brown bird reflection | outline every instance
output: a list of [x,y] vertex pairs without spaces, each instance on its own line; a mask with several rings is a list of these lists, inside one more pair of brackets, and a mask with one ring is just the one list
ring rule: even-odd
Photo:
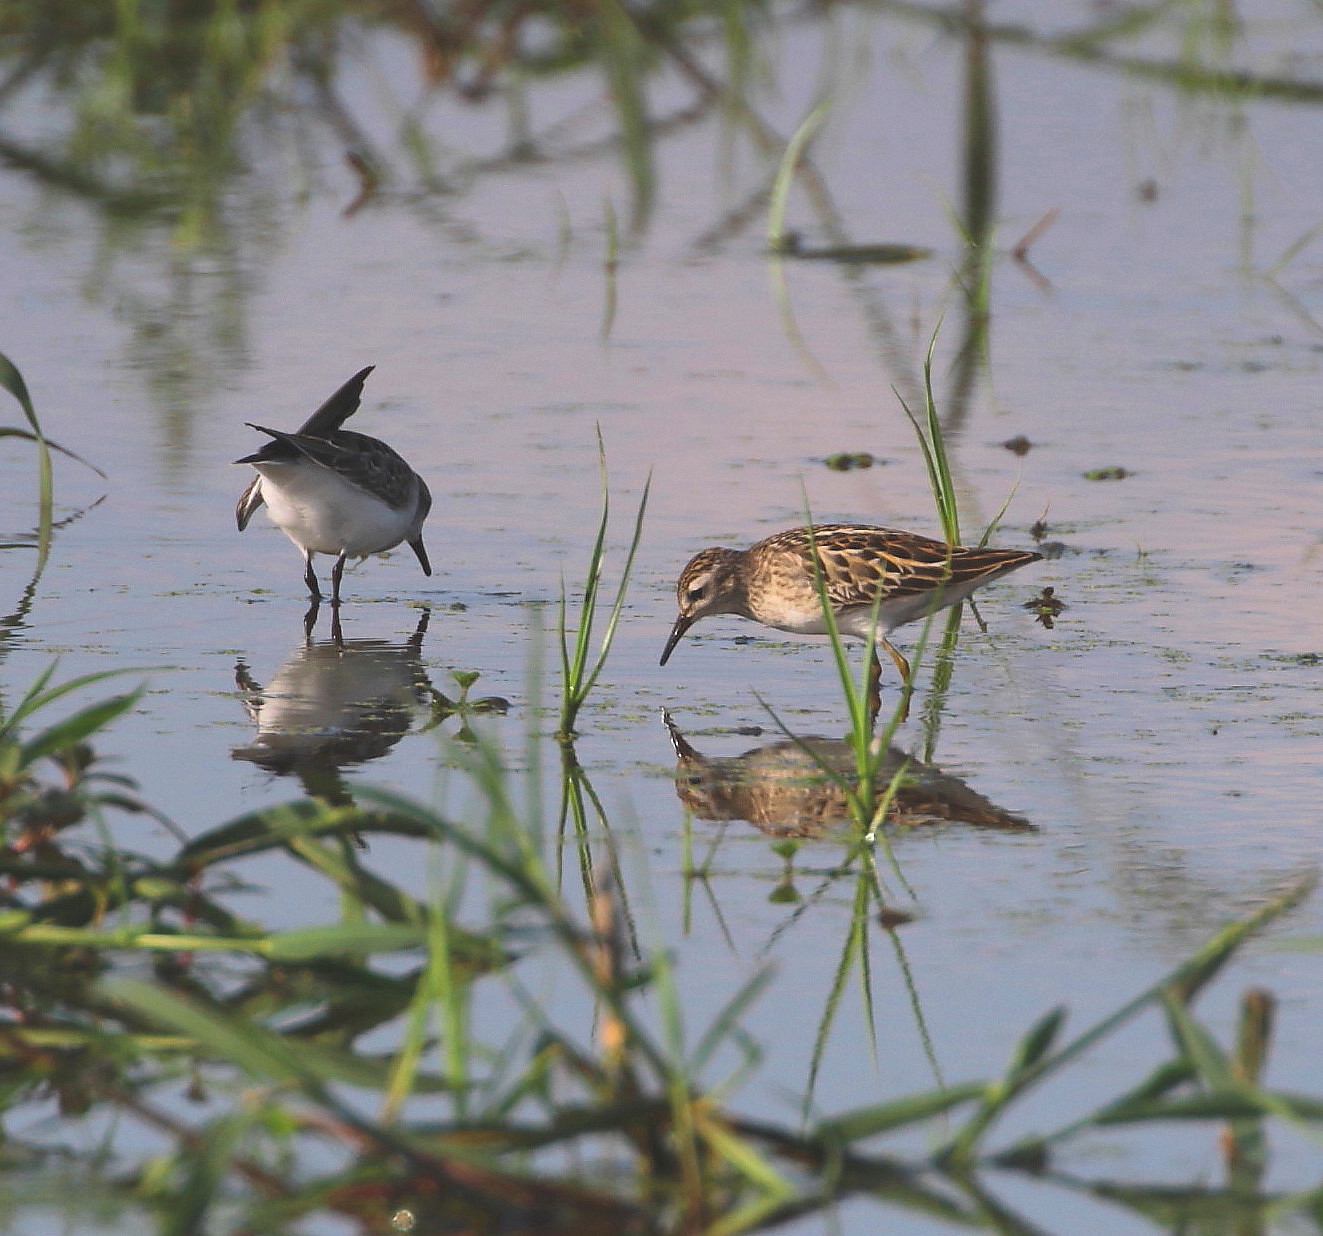
[[[667,714],[663,714],[677,757],[675,784],[680,802],[696,817],[708,820],[745,820],[766,834],[783,837],[820,837],[842,829],[851,820],[843,791],[823,770],[823,765],[841,777],[854,778],[854,750],[843,740],[812,736],[774,742],[731,757],[707,757],[696,751]],[[1037,831],[1027,819],[1000,808],[959,779],[910,757],[903,780],[892,800],[885,822],[894,829],[945,822],[1014,831]],[[888,750],[879,779],[883,791],[908,755],[893,746]]]
[[420,655],[431,612],[425,609],[414,632],[404,644],[375,639],[307,641],[290,655],[265,687],[255,681],[242,659],[236,664],[236,684],[245,694],[245,706],[258,731],[251,743],[231,750],[233,759],[248,761],[275,774],[297,776],[307,794],[335,806],[352,802],[339,774],[342,768],[376,759],[387,753],[410,729],[416,710],[434,694]]

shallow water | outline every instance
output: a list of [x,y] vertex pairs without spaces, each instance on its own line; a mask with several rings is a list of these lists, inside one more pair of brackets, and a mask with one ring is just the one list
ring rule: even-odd
[[[234,189],[234,244],[202,258],[179,251],[162,228],[114,236],[79,203],[0,174],[9,308],[2,349],[24,370],[48,434],[104,468],[107,485],[61,460],[57,489],[65,513],[108,495],[60,533],[32,605],[4,645],[4,696],[10,700],[57,654],[62,674],[137,667],[150,692],[101,744],[188,833],[303,790],[244,755],[256,736],[235,666],[266,686],[305,656],[298,554],[260,515],[240,537],[230,510],[248,475],[228,462],[255,448],[245,420],[292,427],[357,367],[376,364],[355,428],[385,437],[426,476],[437,502],[426,533],[436,574],[424,580],[406,549],[347,573],[344,638],[404,645],[431,607],[418,660],[435,687],[454,695],[450,669],[481,671],[474,693],[508,698],[510,713],[476,723],[517,751],[528,728],[555,728],[529,683],[563,578],[578,587],[598,510],[596,428],[605,442],[614,504],[614,572],[645,477],[653,477],[644,538],[615,650],[583,716],[577,749],[633,870],[651,875],[642,935],[674,952],[691,1025],[701,1028],[742,979],[770,959],[779,982],[746,1019],[768,1059],[738,1105],[793,1121],[851,908],[852,884],[831,878],[840,847],[811,841],[794,858],[798,904],[773,899],[784,864],[750,825],[686,819],[662,708],[705,756],[734,756],[779,738],[754,689],[799,733],[838,739],[846,723],[827,648],[724,618],[704,621],[659,669],[679,566],[705,543],[747,544],[802,517],[863,520],[936,533],[922,460],[896,394],[921,399],[921,356],[940,319],[935,389],[941,407],[964,317],[948,203],[958,197],[960,47],[922,25],[847,14],[779,27],[767,53],[780,90],[764,114],[788,136],[825,62],[848,86],[813,154],[851,239],[931,246],[933,259],[899,266],[781,263],[803,348],[787,337],[758,223],[728,236],[718,226],[767,170],[710,115],[658,143],[658,201],[647,231],[623,247],[607,338],[604,201],[626,217],[628,192],[612,154],[494,169],[450,196],[387,193],[345,218],[357,185],[323,138],[306,201],[278,174],[287,151],[264,152]],[[967,615],[932,762],[1035,829],[1022,833],[953,824],[904,831],[894,844],[916,921],[899,932],[904,968],[879,932],[873,960],[881,1061],[873,1063],[853,988],[812,1099],[823,1113],[934,1084],[914,1007],[949,1080],[996,1074],[1021,1031],[1052,1004],[1065,1003],[1078,1030],[1146,986],[1222,924],[1318,860],[1319,638],[1311,597],[1320,575],[1320,242],[1308,244],[1271,279],[1263,272],[1316,224],[1323,187],[1313,106],[1179,96],[1168,87],[998,47],[999,242],[1008,247],[1051,207],[1061,213],[1032,249],[1032,271],[1003,255],[993,264],[989,367],[950,446],[970,537],[1015,493],[995,543],[1025,547],[1040,516],[1059,554],[980,593],[985,635]],[[1199,1007],[1225,1033],[1243,987],[1269,986],[1284,1005],[1271,1079],[1316,1093],[1319,957],[1255,944]],[[1164,1030],[1148,1022],[1017,1113],[1006,1134],[1062,1123],[1061,1109],[1112,1093],[1156,1060]],[[1200,1131],[1146,1144],[1091,1144],[1068,1166],[1102,1175],[1217,1174],[1214,1139]],[[347,769],[344,778],[431,799],[445,781],[436,735],[409,734]],[[365,33],[340,82],[345,97],[386,131],[383,83],[417,83],[409,48],[388,33]],[[456,148],[498,150],[501,128],[489,109],[437,105],[430,119]],[[296,924],[333,907],[302,904],[285,868],[254,862],[250,877],[280,884],[255,917]],[[1016,1201],[1052,1231],[1105,1220],[1042,1193]],[[427,884],[408,845],[382,842],[370,854],[392,878]],[[1275,1184],[1317,1179],[1316,1151],[1283,1141]],[[0,558],[5,604],[15,606],[32,568],[28,553]],[[716,856],[707,882],[681,877],[685,831]],[[1068,607],[1049,631],[1022,607],[1046,584]],[[28,496],[18,484],[0,500],[0,527],[26,529]],[[132,848],[169,852],[174,842],[148,825],[119,822]],[[923,750],[924,664],[913,716],[896,737],[906,750]],[[871,451],[873,468],[837,474],[820,463],[834,451]],[[1272,935],[1319,932],[1317,898]],[[559,84],[538,100],[548,117],[583,100]],[[843,1230],[871,1230],[877,1218],[855,1202],[841,1211]],[[796,192],[790,218],[813,234],[814,215]],[[1020,459],[999,444],[1019,433],[1034,444]],[[1108,1232],[1153,1230],[1110,1212]],[[1083,479],[1109,465],[1132,473],[1119,481]],[[13,443],[6,468],[27,476]]]

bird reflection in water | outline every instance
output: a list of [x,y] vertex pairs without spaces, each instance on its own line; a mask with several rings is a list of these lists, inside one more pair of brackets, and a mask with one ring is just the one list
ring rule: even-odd
[[236,665],[235,678],[258,733],[249,744],[232,749],[232,758],[248,761],[276,775],[296,775],[307,795],[333,806],[349,805],[353,800],[341,777],[341,769],[385,756],[410,730],[415,716],[425,706],[431,715],[418,732],[430,729],[457,713],[464,717],[473,712],[505,712],[508,702],[498,698],[468,701],[467,690],[477,675],[459,675],[460,700],[452,701],[432,686],[422,659],[422,647],[431,613],[425,608],[413,633],[404,644],[375,639],[343,639],[338,629],[330,640],[305,639],[264,686],[255,681],[242,659]]
[[[667,713],[663,715],[678,761],[674,776],[677,796],[692,816],[711,821],[744,820],[770,836],[812,838],[843,832],[851,818],[844,792],[832,775],[852,781],[856,776],[853,746],[843,740],[811,736],[777,741],[731,757],[705,757],[690,744]],[[897,770],[907,761],[905,772],[888,808],[886,822],[893,829],[940,823],[958,823],[1010,831],[1037,831],[1027,819],[1002,809],[958,779],[891,746],[876,778],[879,796],[886,791]]]

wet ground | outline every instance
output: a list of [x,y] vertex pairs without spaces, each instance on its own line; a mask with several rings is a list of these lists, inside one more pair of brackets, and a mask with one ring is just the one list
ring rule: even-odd
[[[969,314],[949,207],[959,196],[961,47],[926,26],[844,14],[835,26],[786,25],[768,50],[781,89],[762,114],[788,138],[827,63],[847,87],[812,152],[850,240],[931,247],[929,260],[878,266],[782,262],[799,345],[778,308],[763,226],[724,227],[768,169],[711,114],[659,141],[656,210],[608,277],[606,203],[626,220],[630,192],[611,153],[497,167],[448,194],[383,193],[346,218],[358,182],[327,143],[305,200],[273,152],[237,183],[234,244],[205,260],[183,255],[162,228],[122,235],[13,170],[0,177],[8,310],[2,348],[24,371],[49,434],[107,471],[106,485],[66,460],[56,468],[62,514],[107,497],[60,531],[34,598],[4,642],[3,693],[10,701],[56,655],[62,675],[135,666],[150,690],[101,745],[186,832],[301,793],[299,755],[259,748],[262,706],[310,672],[332,708],[378,689],[375,740],[340,757],[345,787],[368,783],[463,804],[438,726],[413,701],[420,675],[453,699],[452,670],[480,671],[471,695],[506,697],[509,712],[472,721],[512,751],[554,728],[554,622],[561,581],[579,587],[599,507],[596,429],[605,441],[613,503],[613,582],[645,478],[653,477],[644,535],[616,647],[582,717],[577,749],[635,881],[641,939],[671,949],[695,1028],[762,962],[775,963],[778,982],[747,1019],[768,1056],[743,1105],[793,1121],[851,909],[854,883],[835,874],[839,843],[805,840],[786,879],[774,784],[757,803],[680,778],[662,709],[703,757],[740,757],[781,740],[755,689],[797,733],[839,740],[846,723],[827,648],[727,618],[704,621],[660,669],[678,569],[703,544],[745,544],[812,514],[938,533],[921,456],[897,396],[921,401],[921,357],[940,320],[934,386],[940,410],[962,404],[949,375]],[[897,834],[894,902],[918,916],[873,956],[880,1053],[873,1062],[853,985],[813,1096],[821,1112],[935,1084],[998,1072],[1019,1032],[1052,1004],[1068,1004],[1076,1028],[1109,1011],[1318,857],[1320,503],[1321,264],[1315,106],[1177,93],[1170,86],[997,47],[998,245],[1006,250],[1051,208],[1059,212],[1022,264],[1006,253],[993,261],[986,373],[975,385],[949,447],[972,538],[1015,491],[994,543],[1029,548],[1038,520],[1051,556],[980,594],[986,634],[967,616],[938,726],[924,710],[930,664],[898,743],[1024,826],[928,822]],[[354,370],[376,364],[355,428],[389,439],[430,482],[432,579],[402,550],[348,573],[342,631],[355,664],[304,640],[301,562],[260,515],[241,537],[231,507],[250,474],[229,462],[256,448],[245,420],[291,428]],[[1272,1075],[1281,1085],[1317,1093],[1318,954],[1283,952],[1281,939],[1320,930],[1317,899],[1251,949],[1203,1009],[1224,1030],[1244,986],[1269,986],[1283,1002]],[[1198,1134],[1082,1150],[1079,1163],[1103,1172],[1215,1174],[1217,1146]],[[1136,1078],[1164,1033],[1153,1023],[1089,1061],[1073,1094],[1046,1094],[1020,1116],[1026,1125],[1058,1123],[1069,1102]],[[345,68],[344,95],[386,130],[381,84],[412,81],[410,49],[379,33],[366,37]],[[456,145],[494,151],[503,129],[490,111],[447,106],[428,119]],[[253,915],[273,925],[317,915],[275,871],[254,863],[252,880],[279,879],[280,897],[253,896]],[[1018,1197],[1054,1230],[1084,1230],[1103,1220],[1078,1200]],[[17,608],[33,564],[26,550],[0,558],[4,605]],[[788,217],[818,244],[838,241],[797,190]],[[1284,1143],[1276,1160],[1283,1184],[1307,1178],[1315,1151]],[[408,845],[382,841],[370,855],[397,879],[418,865]],[[1067,606],[1048,630],[1023,606],[1048,585]],[[29,526],[18,482],[0,500],[6,531]],[[173,847],[151,824],[118,823],[134,848]],[[836,451],[872,453],[873,467],[834,472],[821,461]],[[683,878],[685,845],[712,859],[706,881]],[[544,103],[569,115],[582,99],[560,86]],[[6,473],[26,477],[26,455],[9,443]],[[340,665],[337,681],[308,669],[321,656]],[[550,796],[557,750],[543,743]]]

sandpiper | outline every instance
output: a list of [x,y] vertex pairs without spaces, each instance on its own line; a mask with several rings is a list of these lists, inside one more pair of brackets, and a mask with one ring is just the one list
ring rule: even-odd
[[[909,663],[885,638],[894,628],[960,602],[980,586],[1043,556],[1035,552],[954,546],[913,533],[869,525],[827,524],[794,528],[767,538],[742,551],[718,546],[702,550],[684,567],[677,585],[678,614],[659,662],[664,666],[678,642],[696,621],[711,614],[736,614],[777,629],[806,634],[827,634],[814,563],[815,554],[825,592],[840,633],[881,643],[889,652],[908,691],[911,677]],[[881,671],[874,645],[870,665],[870,685],[875,696]]]
[[322,599],[313,565],[315,553],[338,555],[332,571],[332,605],[339,607],[341,580],[347,559],[364,557],[408,542],[427,577],[432,574],[421,531],[433,501],[426,483],[395,450],[379,439],[340,428],[359,406],[364,382],[375,366],[365,367],[344,384],[294,433],[248,424],[273,439],[256,452],[234,462],[252,465],[258,472],[236,503],[237,528],[244,530],[256,509],[266,503],[272,521],[303,551],[306,567],[304,579],[315,604]]

